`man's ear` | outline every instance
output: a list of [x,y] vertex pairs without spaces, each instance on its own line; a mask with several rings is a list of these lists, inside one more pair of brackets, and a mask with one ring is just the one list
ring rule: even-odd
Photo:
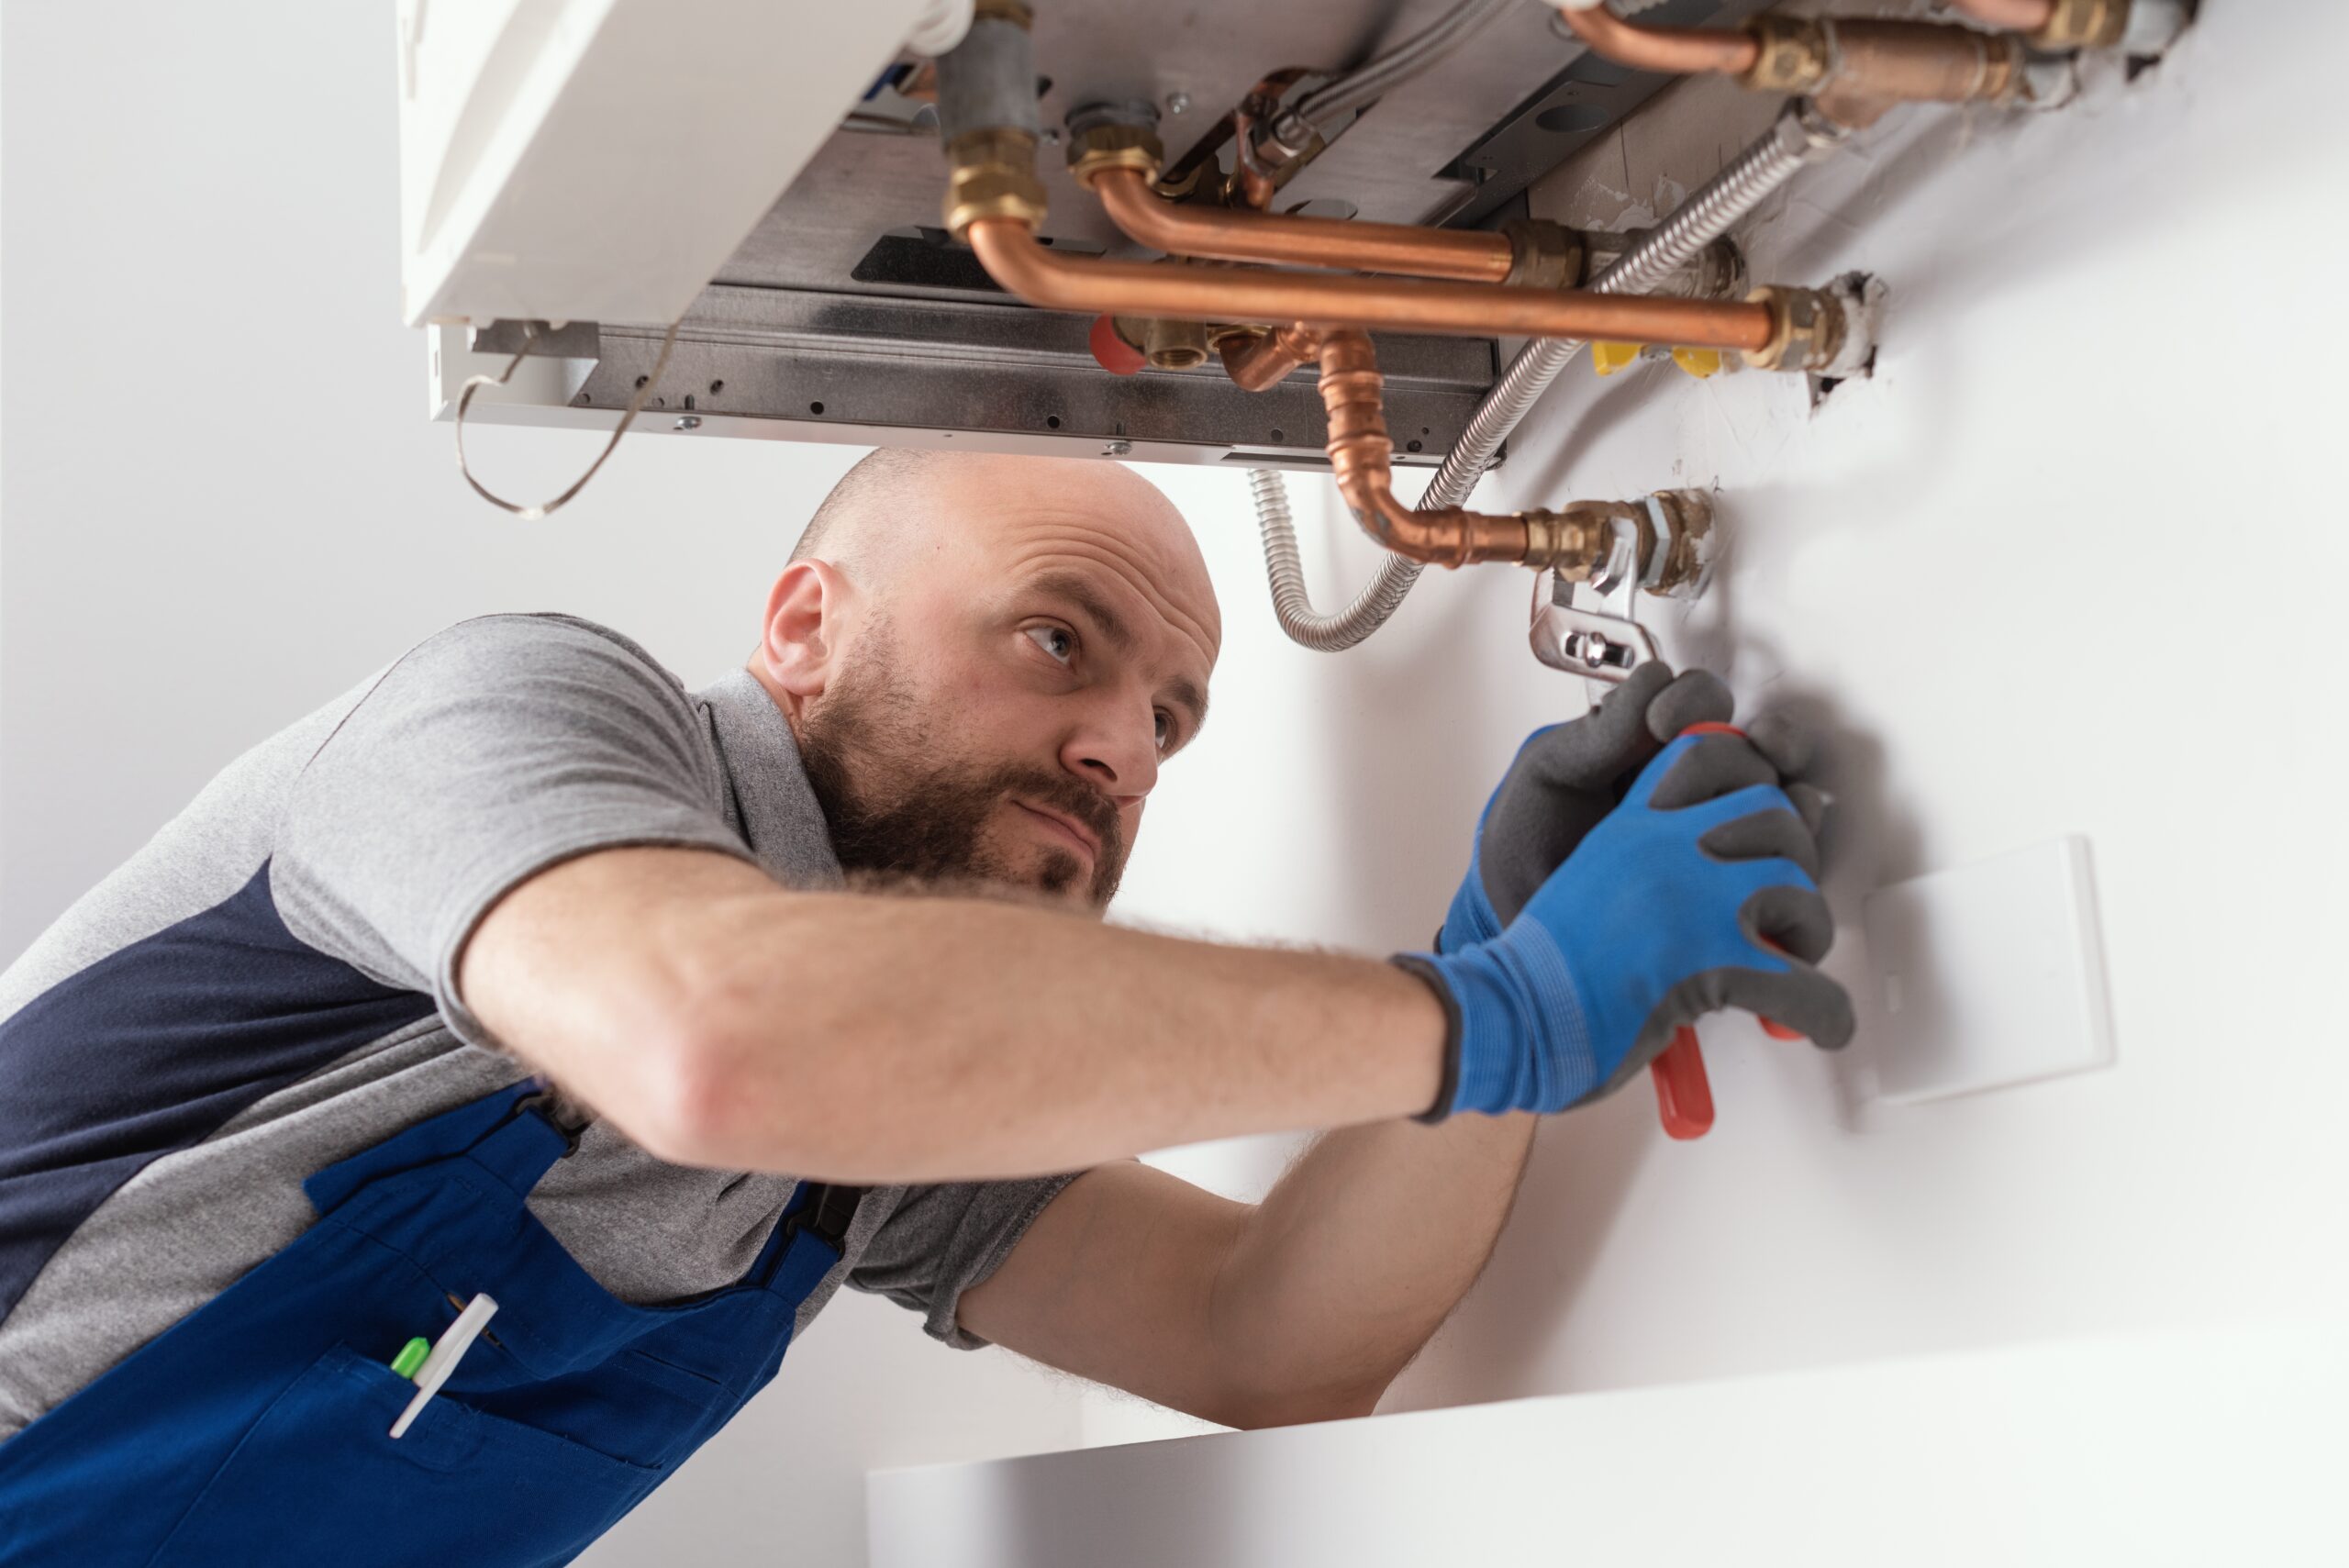
[[829,562],[810,559],[790,563],[771,590],[758,660],[771,687],[801,702],[820,695],[834,674],[853,588]]

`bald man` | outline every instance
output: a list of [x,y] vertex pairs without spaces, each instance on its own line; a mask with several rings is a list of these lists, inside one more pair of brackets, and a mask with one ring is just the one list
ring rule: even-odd
[[[1200,729],[1220,633],[1209,577],[1183,518],[1156,489],[1116,464],[881,452],[858,464],[818,511],[768,598],[749,667],[696,695],[617,632],[565,617],[492,617],[454,627],[241,758],[0,978],[0,1562],[562,1562],[610,1525],[755,1393],[839,1284],[891,1296],[950,1346],[1000,1343],[1051,1364],[1237,1428],[1364,1415],[1469,1286],[1502,1224],[1535,1119],[1619,1085],[1698,1012],[1742,1005],[1840,1044],[1842,995],[1810,968],[1828,940],[1792,732],[1672,737],[1730,712],[1718,683],[1646,673],[1587,718],[1536,736],[1487,810],[1437,951],[1383,961],[1180,941],[1101,924],[1162,769]],[[1213,1137],[1332,1128],[1257,1206],[1227,1201],[1133,1161],[1136,1152]]]

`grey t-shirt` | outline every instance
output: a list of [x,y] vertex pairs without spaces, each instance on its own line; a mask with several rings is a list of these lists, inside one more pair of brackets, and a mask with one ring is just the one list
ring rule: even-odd
[[[128,862],[83,897],[0,977],[0,1439],[53,1407],[301,1233],[315,1218],[300,1184],[314,1171],[529,1074],[465,1009],[454,988],[455,960],[477,921],[502,895],[542,868],[590,851],[632,844],[697,846],[745,859],[796,889],[835,888],[841,876],[786,721],[746,672],[692,695],[634,642],[564,616],[501,616],[461,623],[232,763]],[[793,1177],[665,1165],[599,1121],[531,1194],[530,1209],[606,1288],[632,1304],[657,1304],[730,1284],[747,1271],[796,1186]],[[958,1298],[996,1266],[1072,1173],[1025,1179],[867,1189],[846,1236],[844,1258],[800,1310],[803,1329],[842,1281],[922,1312],[927,1331],[959,1349],[985,1343],[955,1325]]]

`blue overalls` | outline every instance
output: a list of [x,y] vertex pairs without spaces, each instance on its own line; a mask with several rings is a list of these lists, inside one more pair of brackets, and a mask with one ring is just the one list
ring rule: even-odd
[[[574,1140],[546,1117],[544,1098],[527,1082],[429,1119],[311,1176],[304,1187],[321,1218],[292,1244],[0,1447],[0,1564],[417,1566],[508,1568],[566,1562],[624,1516],[777,1372],[801,1304],[841,1256],[833,1204],[814,1207],[827,1190],[803,1184],[749,1273],[737,1284],[670,1307],[630,1307],[605,1291],[528,1211],[526,1195]],[[417,1390],[387,1364],[411,1337],[437,1338],[476,1292],[493,1296],[500,1307],[444,1387],[397,1441],[387,1431]]]

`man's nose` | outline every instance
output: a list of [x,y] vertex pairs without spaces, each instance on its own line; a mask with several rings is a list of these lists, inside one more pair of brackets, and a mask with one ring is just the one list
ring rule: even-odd
[[1071,736],[1062,749],[1063,766],[1111,797],[1120,806],[1139,802],[1155,784],[1159,762],[1155,714],[1146,712],[1138,722],[1122,716],[1089,726]]

